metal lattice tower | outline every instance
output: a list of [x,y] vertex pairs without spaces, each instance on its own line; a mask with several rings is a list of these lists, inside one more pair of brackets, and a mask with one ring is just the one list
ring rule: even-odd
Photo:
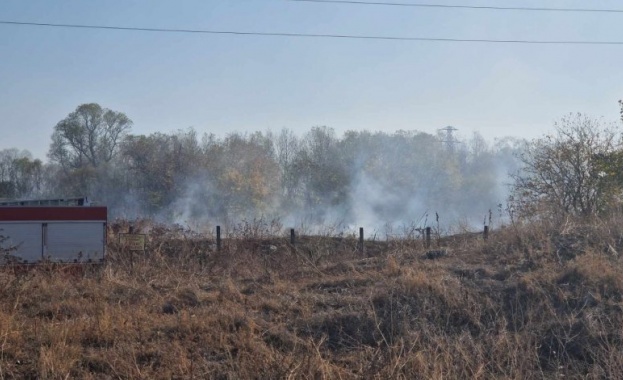
[[439,131],[441,131],[445,132],[445,136],[443,140],[441,140],[442,143],[446,145],[446,147],[450,152],[454,152],[456,147],[457,142],[454,136],[454,132],[458,130],[459,129],[452,127],[454,126],[447,126],[447,127],[439,129]]

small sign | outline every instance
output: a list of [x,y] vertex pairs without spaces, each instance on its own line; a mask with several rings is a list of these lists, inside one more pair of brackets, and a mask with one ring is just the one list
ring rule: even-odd
[[144,234],[134,234],[120,233],[119,236],[119,243],[124,247],[131,251],[144,251],[145,247],[146,235]]

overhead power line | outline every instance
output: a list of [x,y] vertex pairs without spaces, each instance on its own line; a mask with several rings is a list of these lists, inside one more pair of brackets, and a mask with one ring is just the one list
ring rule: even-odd
[[358,5],[379,6],[410,7],[429,8],[454,9],[486,10],[505,11],[530,11],[553,12],[572,12],[595,13],[623,13],[623,9],[605,9],[583,8],[567,8],[545,7],[517,7],[495,6],[487,6],[465,5],[456,4],[452,5],[421,3],[393,2],[360,1],[356,0],[286,0],[284,1],[332,4]]
[[297,33],[275,32],[257,32],[235,31],[211,30],[189,29],[131,27],[97,25],[45,23],[12,21],[0,20],[0,24],[7,25],[83,29],[91,29],[125,31],[170,33],[206,34],[219,35],[254,36],[273,37],[309,38],[328,39],[376,40],[383,41],[409,41],[432,42],[483,43],[508,44],[527,44],[550,45],[623,45],[623,41],[584,41],[562,40],[532,40],[510,39],[481,39],[447,38],[414,37],[388,36],[358,35],[336,34],[319,34]]

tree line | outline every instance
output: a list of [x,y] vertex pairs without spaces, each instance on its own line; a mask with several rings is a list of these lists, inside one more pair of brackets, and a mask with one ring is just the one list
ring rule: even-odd
[[476,220],[506,208],[518,215],[533,215],[548,206],[550,212],[593,214],[603,211],[620,194],[623,187],[618,169],[623,161],[621,138],[617,125],[579,115],[569,115],[556,125],[556,134],[531,141],[510,138],[498,139],[491,144],[477,133],[466,139],[448,140],[445,136],[415,131],[382,132],[349,131],[339,136],[329,127],[313,127],[301,136],[287,129],[276,132],[231,133],[223,137],[199,133],[192,129],[170,133],[132,134],[132,120],[124,114],[93,103],[80,105],[54,127],[47,162],[35,159],[26,151],[7,149],[0,151],[0,198],[33,198],[87,196],[109,207],[112,215],[123,217],[155,217],[167,221],[231,221],[262,216],[283,218],[290,223],[338,221],[342,223],[405,223],[439,215],[447,221]]

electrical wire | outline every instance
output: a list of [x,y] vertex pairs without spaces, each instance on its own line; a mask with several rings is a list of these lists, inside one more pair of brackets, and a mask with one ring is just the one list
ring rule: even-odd
[[484,39],[450,38],[411,37],[391,36],[356,35],[338,34],[315,34],[301,33],[267,32],[228,31],[218,30],[183,29],[163,28],[129,27],[97,25],[77,24],[44,23],[0,20],[0,24],[7,25],[64,28],[127,31],[152,32],[224,35],[251,36],[274,37],[309,38],[366,40],[394,41],[448,42],[467,43],[521,44],[550,45],[623,45],[623,41],[583,41],[561,40],[532,40],[510,39]]
[[542,7],[516,7],[494,6],[459,5],[458,4],[450,5],[422,3],[389,2],[364,1],[356,0],[283,0],[285,1],[296,2],[319,3],[330,4],[353,5],[383,6],[406,7],[432,8],[451,9],[487,10],[504,11],[529,11],[552,12],[572,12],[595,13],[623,13],[623,9],[605,9],[583,8],[564,8]]

